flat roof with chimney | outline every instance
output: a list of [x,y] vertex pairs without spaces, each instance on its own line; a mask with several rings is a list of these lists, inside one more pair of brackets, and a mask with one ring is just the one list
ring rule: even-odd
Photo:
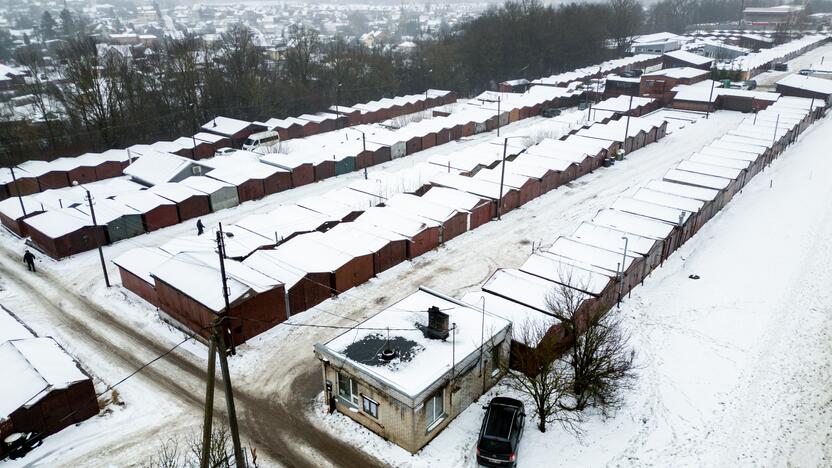
[[[483,311],[476,305],[470,305],[425,288],[422,288],[356,326],[355,330],[350,330],[324,344],[317,343],[314,348],[321,359],[327,360],[337,367],[349,367],[351,372],[377,384],[377,388],[384,388],[396,399],[413,407],[417,405],[454,372],[458,373],[478,359],[483,330],[485,342],[495,344],[509,335],[511,326],[508,320],[486,312],[483,320]],[[395,353],[391,358],[383,356],[385,349]],[[448,338],[441,339],[446,331]]]

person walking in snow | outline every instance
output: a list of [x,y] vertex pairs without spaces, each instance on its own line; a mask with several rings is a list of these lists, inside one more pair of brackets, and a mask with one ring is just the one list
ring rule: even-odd
[[27,265],[28,270],[32,272],[36,272],[34,261],[35,260],[35,256],[28,250],[26,250],[24,254],[23,259],[24,261]]
[[198,231],[198,236],[203,234],[204,230],[204,226],[201,220],[202,219],[198,219],[196,226]]

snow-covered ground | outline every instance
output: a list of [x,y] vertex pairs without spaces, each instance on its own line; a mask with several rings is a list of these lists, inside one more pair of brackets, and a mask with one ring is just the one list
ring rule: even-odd
[[[458,297],[481,284],[498,267],[517,267],[529,254],[532,243],[550,242],[558,235],[569,233],[580,223],[645,181],[662,176],[666,170],[738,124],[743,115],[731,112],[716,112],[708,119],[676,130],[663,140],[627,155],[626,161],[599,170],[506,214],[502,221],[488,223],[411,262],[403,263],[366,283],[293,318],[293,322],[345,326],[361,320],[424,285]],[[52,334],[105,383],[114,383],[135,368],[136,360],[148,360],[154,356],[145,343],[123,335],[125,327],[139,332],[158,349],[170,348],[184,336],[160,320],[154,309],[118,286],[108,289],[103,286],[96,252],[87,252],[58,263],[44,258],[39,265],[50,277],[28,275],[18,256],[23,244],[3,234],[0,259],[0,269],[25,277],[40,295],[33,300],[23,284],[9,280],[6,291],[15,298],[11,308],[27,321],[34,321],[42,334]],[[204,368],[205,347],[192,343],[186,350],[179,350],[129,381],[119,387],[127,406],[106,417],[94,419],[48,439],[43,446],[19,462],[41,466],[91,466],[133,464],[154,454],[160,434],[181,435],[200,425],[199,399],[205,384],[191,372],[181,370],[184,363]],[[258,455],[264,467],[280,464],[269,456],[267,430],[284,440],[292,435],[291,421],[276,425],[257,403],[268,401],[290,408],[310,402],[321,389],[319,366],[312,354],[312,344],[339,335],[339,330],[278,326],[239,348],[239,353],[231,362],[244,440],[259,446]],[[207,226],[217,221],[234,221],[249,213],[269,211],[279,204],[343,186],[363,176],[356,173],[278,194],[203,218]],[[136,245],[157,245],[184,233],[193,233],[195,227],[183,224],[110,246],[103,251],[108,259]],[[382,166],[401,170],[436,154],[483,141],[494,134],[439,147]],[[317,440],[297,439],[285,445],[302,452],[321,466],[336,463],[332,453],[321,454]],[[505,127],[503,131],[521,131],[539,124],[543,119],[530,119]],[[452,460],[450,466],[465,462],[466,451],[458,447],[459,459]],[[66,295],[82,295],[94,308]],[[110,265],[110,278],[118,285],[117,271]],[[83,330],[81,323],[89,324],[93,329]],[[477,415],[464,417],[477,421]]]
[[[679,250],[622,304],[620,311],[637,352],[638,381],[618,415],[606,421],[590,415],[580,438],[554,425],[544,435],[529,423],[519,449],[519,467],[570,466],[696,467],[701,466],[832,466],[832,274],[832,179],[832,160],[827,155],[832,118],[814,125],[797,143],[747,185],[730,204]],[[473,404],[416,456],[379,438],[342,415],[328,415],[319,403],[307,411],[333,434],[358,445],[393,466],[418,467],[475,466],[474,446],[484,410]],[[508,393],[499,386],[479,401],[486,403],[491,396]]]

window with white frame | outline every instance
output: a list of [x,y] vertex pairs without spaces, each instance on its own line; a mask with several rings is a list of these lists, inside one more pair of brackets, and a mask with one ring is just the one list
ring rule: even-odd
[[426,421],[426,425],[429,431],[432,426],[444,416],[444,387],[425,402]]
[[362,396],[362,404],[363,412],[377,419],[378,417],[378,403],[375,401],[363,395]]
[[358,386],[356,381],[347,375],[340,372],[338,374],[338,393],[341,398],[354,405],[358,406]]

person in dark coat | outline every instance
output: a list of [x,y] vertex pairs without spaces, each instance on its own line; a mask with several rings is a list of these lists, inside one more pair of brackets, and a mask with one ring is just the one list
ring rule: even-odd
[[201,220],[202,219],[198,219],[196,226],[198,231],[198,236],[203,234],[204,230],[204,226]]
[[23,259],[26,264],[29,271],[34,272],[36,271],[34,262],[35,258],[34,254],[30,253],[32,252],[28,250],[26,250],[24,254]]

